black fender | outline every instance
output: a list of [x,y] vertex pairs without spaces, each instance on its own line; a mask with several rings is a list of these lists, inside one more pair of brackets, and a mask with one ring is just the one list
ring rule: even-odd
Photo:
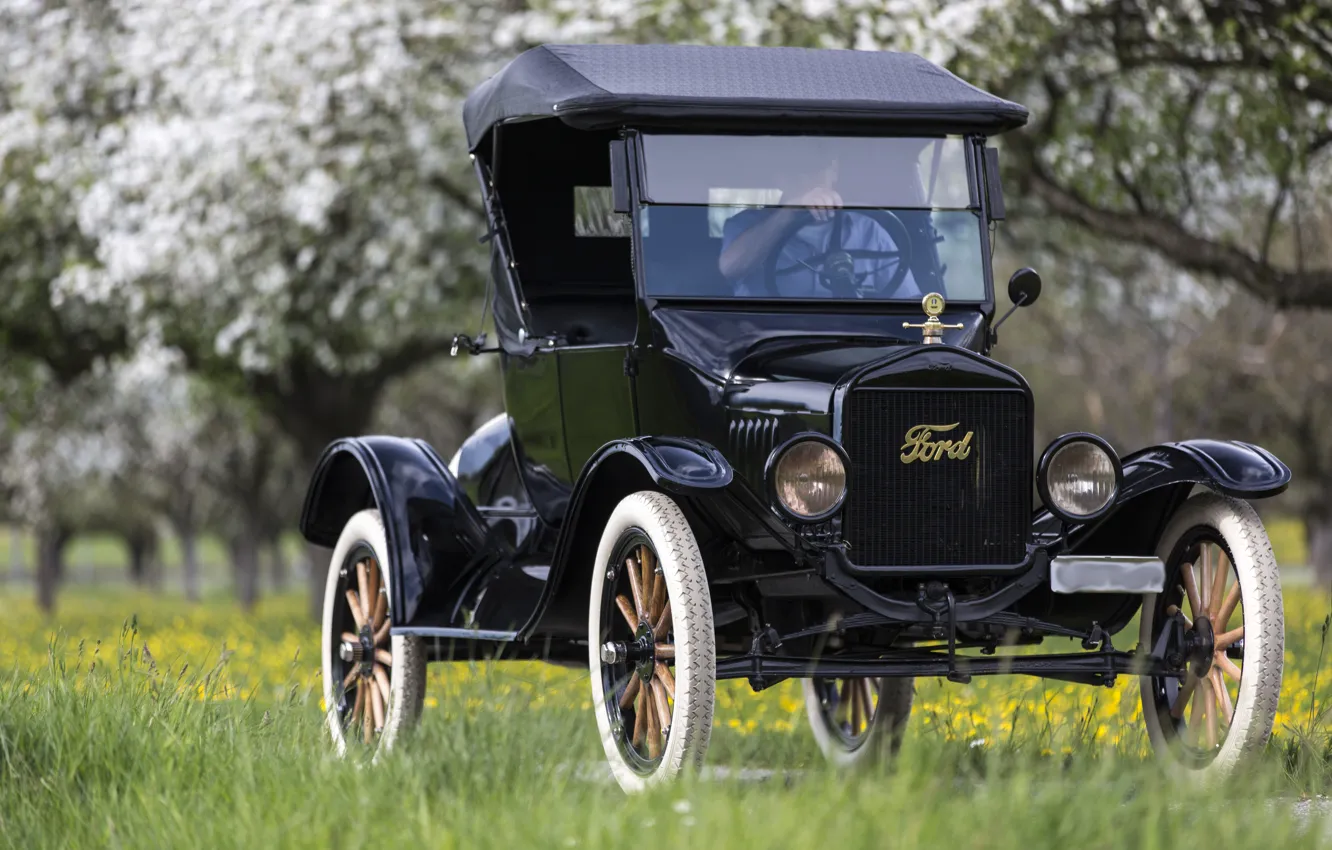
[[318,460],[306,495],[299,530],[309,542],[330,548],[335,546],[344,525],[353,514],[366,508],[378,508],[384,521],[388,552],[394,626],[411,622],[439,564],[464,565],[487,552],[488,540],[485,523],[440,456],[425,441],[386,436],[339,439],[328,446]]
[[[1278,495],[1286,489],[1291,477],[1290,469],[1266,449],[1245,442],[1198,439],[1147,447],[1123,457],[1123,479],[1116,507],[1101,520],[1069,528],[1063,552],[1102,555],[1153,556],[1166,526],[1197,484],[1236,498],[1250,500]],[[1113,632],[1124,626],[1136,612],[1142,597],[1123,594],[1077,594],[1053,599],[1049,618],[1058,623],[1084,626],[1096,620]],[[1034,519],[1035,530],[1058,534],[1060,522],[1043,508]]]
[[659,490],[676,498],[684,506],[707,500],[711,514],[744,522],[764,521],[771,533],[791,533],[736,480],[731,465],[717,448],[697,439],[666,437],[640,437],[609,442],[590,457],[575,485],[560,530],[546,588],[536,609],[518,634],[522,640],[539,631],[545,633],[583,634],[586,630],[588,584],[596,552],[607,518],[622,498],[639,490]]

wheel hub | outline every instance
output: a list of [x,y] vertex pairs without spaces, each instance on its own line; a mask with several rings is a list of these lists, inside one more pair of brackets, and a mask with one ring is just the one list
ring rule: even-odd
[[1184,644],[1185,658],[1193,674],[1200,679],[1208,675],[1212,667],[1215,649],[1215,633],[1209,617],[1202,615],[1195,620],[1191,629],[1185,632]]
[[644,623],[640,623],[632,640],[626,642],[610,641],[603,644],[600,649],[600,659],[606,664],[626,663],[648,682],[654,672],[655,660],[655,640],[652,630]]

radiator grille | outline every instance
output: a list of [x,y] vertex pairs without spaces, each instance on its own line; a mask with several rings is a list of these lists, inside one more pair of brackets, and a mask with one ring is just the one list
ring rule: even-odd
[[[851,546],[849,556],[854,563],[865,566],[999,565],[1022,562],[1030,524],[1032,481],[1032,434],[1025,395],[1018,391],[930,391],[861,389],[849,392],[843,417],[843,444],[850,458],[850,489],[844,515],[844,537]],[[935,437],[959,439],[968,431],[974,432],[967,458],[903,463],[900,458],[908,429],[921,424],[945,425],[959,422],[955,430]]]

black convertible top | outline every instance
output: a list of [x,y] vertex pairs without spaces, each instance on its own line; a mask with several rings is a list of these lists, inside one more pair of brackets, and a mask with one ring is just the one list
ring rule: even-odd
[[575,128],[594,129],[626,124],[731,129],[891,131],[995,134],[1024,125],[1028,114],[1025,107],[985,92],[921,57],[906,53],[759,47],[717,47],[690,45],[543,45],[522,53],[470,94],[463,108],[469,147],[475,149],[491,128],[499,122],[557,117]]

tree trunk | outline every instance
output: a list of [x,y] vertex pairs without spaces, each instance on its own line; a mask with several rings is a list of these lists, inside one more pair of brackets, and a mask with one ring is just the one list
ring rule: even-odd
[[242,533],[233,537],[230,545],[235,591],[242,608],[247,612],[251,611],[257,601],[259,593],[259,547],[254,537],[250,534]]
[[20,528],[15,525],[10,525],[10,552],[9,575],[11,582],[17,582],[22,579],[24,568],[24,537]]
[[201,594],[200,583],[200,570],[197,546],[197,535],[195,530],[192,526],[182,523],[174,523],[174,528],[180,545],[182,564],[183,591],[187,599],[192,602],[198,602]]
[[147,585],[150,580],[150,540],[144,535],[137,533],[132,533],[125,536],[125,541],[128,552],[129,577],[132,583],[139,586]]
[[312,618],[318,621],[322,619],[327,580],[327,573],[332,552],[330,549],[311,543],[307,542],[305,546],[305,556],[307,564],[307,576],[309,599],[309,608]]
[[54,611],[57,590],[64,574],[63,554],[70,535],[63,529],[57,526],[40,528],[38,535],[37,589],[39,607],[48,614]]
[[288,582],[288,567],[284,554],[280,538],[274,538],[268,545],[270,564],[269,576],[271,589],[275,593],[281,593],[286,590]]
[[1309,559],[1316,581],[1323,586],[1332,585],[1332,517],[1313,515],[1308,515],[1305,519]]

